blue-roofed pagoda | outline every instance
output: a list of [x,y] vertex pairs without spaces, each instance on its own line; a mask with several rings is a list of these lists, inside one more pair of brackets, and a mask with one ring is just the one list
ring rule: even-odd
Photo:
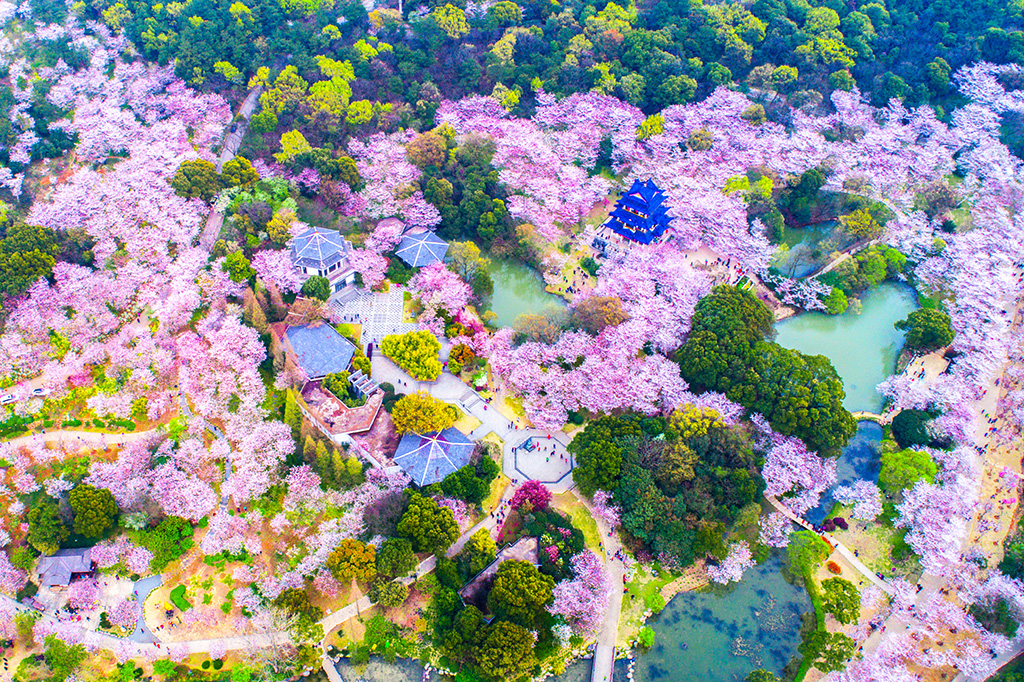
[[664,192],[651,180],[643,181],[635,180],[629,190],[619,198],[605,225],[618,234],[628,239],[645,244],[649,244],[660,237],[669,226],[671,219],[667,212]]

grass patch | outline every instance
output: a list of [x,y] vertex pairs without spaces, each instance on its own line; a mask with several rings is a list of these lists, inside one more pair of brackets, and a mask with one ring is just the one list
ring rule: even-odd
[[192,605],[185,597],[186,589],[185,585],[179,585],[171,590],[169,597],[172,603],[180,610],[184,612],[190,609]]
[[555,507],[569,516],[574,526],[580,529],[583,534],[587,547],[600,555],[599,545],[603,541],[594,518],[584,504],[574,496],[567,494],[555,495]]
[[464,434],[468,434],[470,433],[482,424],[481,420],[469,414],[460,411],[461,417],[454,423],[454,427]]

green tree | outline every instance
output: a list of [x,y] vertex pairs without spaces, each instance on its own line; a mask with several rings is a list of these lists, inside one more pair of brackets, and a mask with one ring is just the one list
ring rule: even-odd
[[482,257],[480,249],[476,244],[470,241],[451,243],[447,252],[448,268],[460,276],[463,280],[470,282],[476,277],[478,272],[487,268],[490,263],[490,259]]
[[923,480],[929,483],[933,481],[938,468],[931,456],[925,452],[908,449],[886,452],[881,453],[881,469],[878,480],[884,490],[888,493],[892,494],[911,487],[919,480]]
[[436,131],[428,131],[417,136],[408,142],[406,146],[407,156],[412,163],[422,169],[431,166],[443,166],[447,156],[447,140]]
[[44,658],[53,675],[49,679],[58,682],[62,682],[70,676],[87,658],[87,652],[82,644],[69,645],[55,635],[47,635],[44,640],[45,645]]
[[748,674],[744,681],[745,682],[780,682],[776,676],[770,671],[763,669],[757,669]]
[[224,163],[221,176],[223,184],[228,187],[238,187],[251,188],[255,183],[259,181],[259,175],[252,166],[249,160],[241,156],[236,156]]
[[227,255],[222,266],[223,271],[229,273],[230,279],[234,282],[239,283],[247,281],[254,277],[256,273],[242,251],[235,251]]
[[614,487],[622,471],[623,451],[617,440],[625,437],[639,435],[640,429],[636,422],[616,417],[603,417],[589,423],[569,444],[568,449],[575,457],[574,481],[586,495],[591,495],[598,489],[610,490]]
[[322,301],[326,301],[330,298],[331,292],[331,288],[330,281],[325,277],[315,275],[308,278],[303,284],[300,293],[304,296]]
[[273,155],[279,163],[285,163],[299,155],[311,151],[312,147],[300,131],[294,129],[284,133],[280,139],[282,151]]
[[842,217],[841,220],[847,232],[858,239],[875,239],[881,234],[883,227],[868,210],[863,208],[857,210],[852,213]]
[[842,314],[848,308],[849,302],[847,297],[843,290],[837,287],[832,287],[831,291],[824,301],[828,314],[835,315]]
[[109,530],[116,526],[117,520],[118,508],[113,496],[109,490],[85,484],[80,484],[69,493],[69,501],[74,517],[74,528],[75,532],[87,538],[100,538]]
[[393,581],[381,581],[372,586],[369,595],[372,602],[384,608],[395,608],[401,605],[408,598],[409,590],[405,584]]
[[915,351],[926,353],[950,344],[955,336],[949,315],[943,311],[931,308],[921,308],[910,313],[907,318],[895,323],[895,328],[906,331],[906,345]]
[[443,368],[438,356],[440,349],[440,344],[436,337],[428,330],[421,330],[402,334],[386,335],[382,341],[380,348],[383,353],[400,367],[419,381],[434,381],[441,373]]
[[893,419],[890,426],[892,435],[901,448],[909,448],[913,446],[930,445],[932,438],[928,431],[927,425],[934,418],[929,413],[922,410],[902,409]]
[[765,339],[772,329],[773,315],[751,292],[720,285],[699,302],[691,322],[691,330],[687,341],[677,354],[682,376],[698,391],[721,391],[732,400],[764,415],[776,430],[785,435],[794,435],[805,441],[812,449],[837,454],[856,430],[855,420],[842,404],[845,394],[841,380],[828,359],[823,356],[809,356],[782,347]]
[[421,391],[401,397],[395,404],[390,412],[394,422],[396,431],[401,434],[409,432],[422,434],[444,430],[452,426],[459,417],[459,409],[455,406],[434,398],[425,392]]
[[850,581],[837,577],[825,579],[822,583],[822,604],[825,611],[834,615],[839,622],[845,624],[856,622],[860,614],[860,594],[856,586]]
[[61,520],[58,505],[47,498],[43,498],[27,510],[26,518],[29,524],[28,541],[36,550],[46,555],[53,554],[59,549],[61,544],[69,536],[69,530]]
[[376,553],[376,567],[378,574],[390,578],[396,578],[405,576],[416,567],[416,559],[411,542],[405,538],[389,538],[382,543]]
[[223,182],[213,163],[202,159],[197,159],[183,162],[170,180],[170,184],[178,195],[187,198],[200,198],[208,202],[224,187]]
[[544,610],[544,606],[551,600],[555,581],[552,577],[541,574],[535,565],[525,561],[509,560],[502,563],[497,570],[492,587],[487,598],[487,605],[499,620],[507,620],[526,627],[535,627]]
[[373,579],[376,575],[376,550],[374,546],[355,539],[346,538],[340,541],[339,545],[328,555],[325,565],[338,580],[349,580],[368,581]]
[[659,113],[646,118],[637,129],[636,136],[638,140],[645,140],[664,132],[664,128],[665,120],[663,115]]
[[409,506],[401,518],[397,526],[397,533],[411,540],[416,550],[442,554],[459,537],[459,530],[452,511],[446,507],[441,507],[431,498],[423,496],[418,493],[412,493],[409,499]]
[[802,578],[809,576],[830,553],[829,545],[815,533],[807,530],[800,530],[792,534],[788,550],[789,567],[792,574]]
[[450,39],[457,40],[470,31],[469,27],[463,10],[451,4],[447,4],[442,7],[436,7],[430,15],[438,27],[447,34]]
[[826,673],[843,669],[846,662],[854,653],[856,649],[856,644],[853,639],[842,633],[831,633],[823,631],[812,631],[799,646],[798,650],[807,660],[811,660],[816,668]]
[[461,574],[467,578],[476,575],[490,564],[496,558],[497,546],[489,531],[485,528],[481,528],[469,538],[459,555],[457,559]]
[[323,609],[312,604],[306,591],[298,588],[285,589],[272,603],[285,610],[290,614],[296,617],[295,623],[291,628],[291,633],[297,644],[309,644],[321,641],[324,635],[322,626],[318,623],[323,617]]
[[528,630],[514,623],[503,621],[497,621],[488,628],[486,636],[475,653],[481,669],[490,679],[499,680],[517,681],[529,677],[536,663],[533,634]]

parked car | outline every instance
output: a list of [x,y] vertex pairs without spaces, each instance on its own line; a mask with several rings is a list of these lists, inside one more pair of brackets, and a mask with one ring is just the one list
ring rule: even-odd
[[32,396],[45,396],[50,394],[49,390],[42,388],[35,388],[32,392]]
[[0,405],[8,405],[14,403],[16,399],[13,395],[7,394],[0,397]]

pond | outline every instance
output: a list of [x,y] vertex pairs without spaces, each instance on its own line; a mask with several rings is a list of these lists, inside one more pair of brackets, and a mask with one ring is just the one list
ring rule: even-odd
[[818,507],[810,510],[803,516],[813,524],[821,524],[835,503],[832,493],[836,486],[849,485],[858,480],[877,482],[880,469],[879,448],[883,435],[883,428],[876,423],[862,420],[858,425],[857,431],[837,461],[837,483],[824,494]]
[[836,225],[835,220],[799,228],[792,228],[787,225],[782,242],[790,248],[785,256],[778,265],[779,270],[791,277],[805,277],[822,266],[819,243],[831,235]]
[[540,273],[520,261],[492,259],[487,269],[494,285],[494,291],[491,300],[491,309],[497,316],[497,325],[509,328],[520,314],[540,314],[553,307],[565,307],[566,303],[562,298],[549,293],[545,289],[545,283]]
[[662,612],[648,622],[657,635],[652,651],[637,656],[635,675],[637,682],[696,680],[703,682],[740,682],[754,669],[765,668],[779,676],[787,663],[797,652],[801,614],[811,611],[812,606],[806,591],[785,581],[781,573],[781,561],[777,554],[761,565],[748,569],[740,583],[713,591],[685,592],[675,596]]
[[912,290],[904,284],[886,282],[861,295],[862,310],[858,314],[851,309],[842,315],[832,316],[818,312],[806,312],[779,322],[775,325],[777,335],[776,340],[780,345],[813,355],[823,355],[829,358],[843,381],[846,395],[843,405],[850,411],[866,411],[878,413],[884,400],[875,387],[894,371],[897,357],[902,346],[904,333],[894,328],[893,324],[917,308]]

